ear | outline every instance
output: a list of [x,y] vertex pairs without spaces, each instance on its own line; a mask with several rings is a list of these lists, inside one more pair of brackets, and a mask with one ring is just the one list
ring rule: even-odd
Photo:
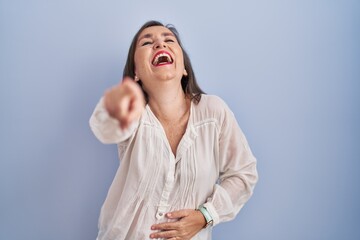
[[137,82],[140,80],[138,76],[137,75],[136,69],[135,72],[134,80]]
[[187,69],[184,69],[183,74],[184,76],[188,76],[188,74],[186,70]]

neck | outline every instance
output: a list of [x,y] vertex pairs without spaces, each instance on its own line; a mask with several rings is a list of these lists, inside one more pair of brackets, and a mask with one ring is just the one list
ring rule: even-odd
[[182,89],[181,84],[174,86],[170,84],[162,84],[157,87],[156,91],[153,95],[150,91],[149,94],[149,105],[151,109],[157,118],[161,121],[176,121],[187,113],[189,109],[190,103],[189,99],[186,96]]

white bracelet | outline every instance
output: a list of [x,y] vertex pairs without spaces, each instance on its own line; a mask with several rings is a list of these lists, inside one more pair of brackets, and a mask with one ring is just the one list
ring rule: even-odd
[[206,226],[205,224],[204,228],[208,228],[207,227],[212,225],[213,223],[213,219],[209,212],[207,211],[206,207],[205,207],[202,205],[201,204],[197,210],[199,210],[203,215],[206,221]]

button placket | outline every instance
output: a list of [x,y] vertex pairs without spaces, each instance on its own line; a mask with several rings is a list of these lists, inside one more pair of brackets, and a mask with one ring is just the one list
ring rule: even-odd
[[170,195],[171,192],[174,186],[174,179],[175,173],[174,175],[175,169],[175,162],[173,158],[171,158],[170,161],[169,167],[169,171],[167,175],[166,180],[164,187],[158,207],[156,215],[156,217],[158,220],[164,218],[165,214],[168,209],[169,206],[168,203]]

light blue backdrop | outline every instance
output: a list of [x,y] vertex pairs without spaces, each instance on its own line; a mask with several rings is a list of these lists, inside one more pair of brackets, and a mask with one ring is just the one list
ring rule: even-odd
[[88,120],[94,107],[104,90],[120,81],[126,55],[132,36],[145,21],[155,19],[174,24],[180,32],[186,49],[189,53],[200,84],[206,92],[221,96],[232,108],[257,158],[260,180],[251,199],[234,221],[221,224],[214,230],[214,239],[229,240],[237,239],[258,240],[321,240],[360,239],[360,148],[359,144],[360,100],[360,2],[355,0],[237,1],[168,1],[22,0],[0,0],[0,110],[1,114],[0,137],[0,239],[19,240],[27,239],[42,240],[95,240],[99,211],[118,165],[116,147],[101,145],[89,131]]

